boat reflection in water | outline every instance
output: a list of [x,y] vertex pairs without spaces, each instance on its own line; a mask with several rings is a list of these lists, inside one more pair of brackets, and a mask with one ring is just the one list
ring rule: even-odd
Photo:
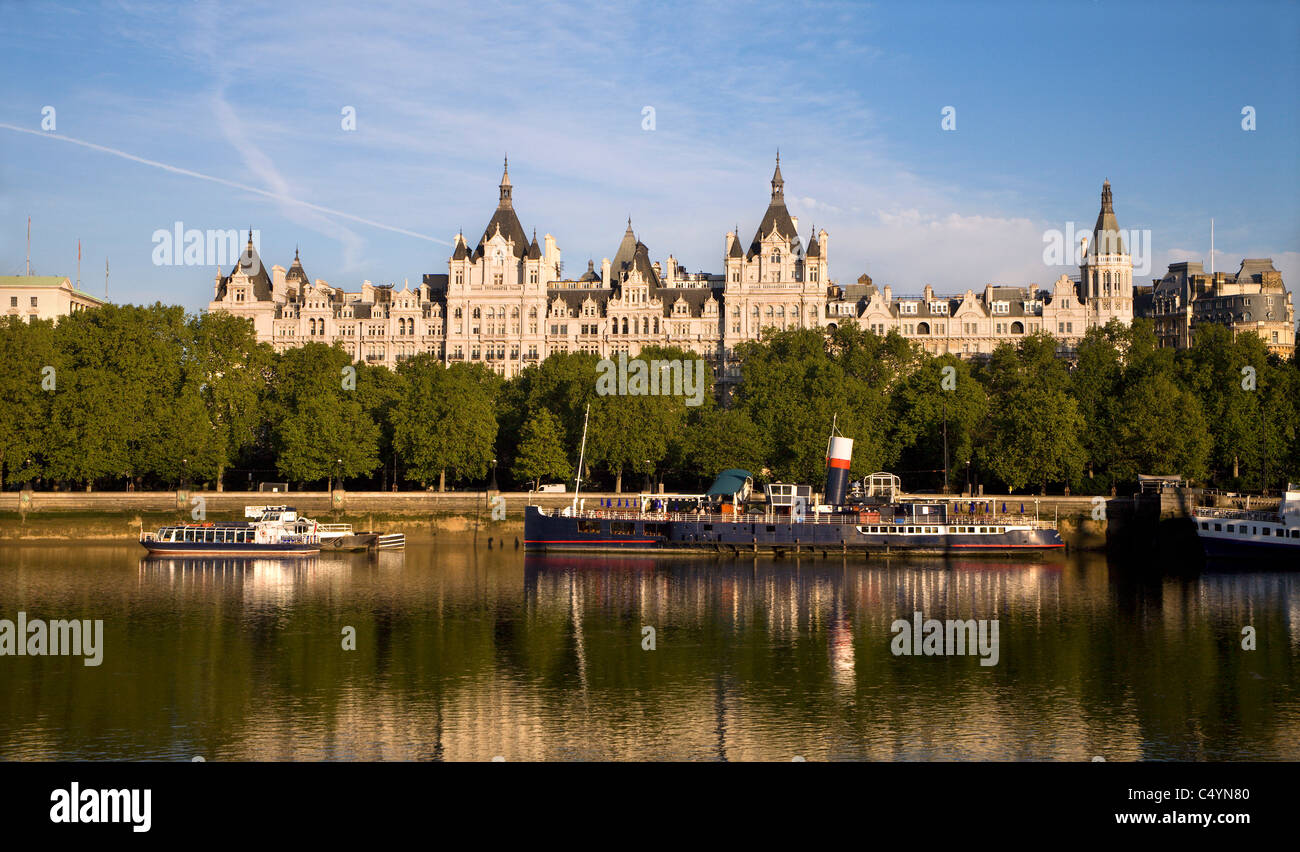
[[256,556],[174,556],[148,555],[139,560],[140,585],[161,586],[197,594],[227,593],[238,594],[248,603],[293,604],[302,593],[346,589],[353,569],[359,567],[384,569],[401,567],[405,552],[396,550],[354,554],[342,552],[284,557]]

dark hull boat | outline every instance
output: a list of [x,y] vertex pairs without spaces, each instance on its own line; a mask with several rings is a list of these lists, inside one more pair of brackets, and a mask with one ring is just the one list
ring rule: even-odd
[[531,505],[525,509],[525,545],[530,550],[561,551],[645,551],[684,550],[724,553],[827,554],[837,553],[1004,556],[1064,550],[1064,543],[1054,525],[1041,522],[1033,515],[1000,513],[990,504],[967,505],[967,501],[896,501],[897,477],[878,474],[868,478],[873,485],[883,477],[893,484],[886,498],[864,482],[849,490],[848,474],[853,440],[833,435],[827,451],[827,478],[824,504],[813,505],[810,486],[776,483],[766,486],[766,500],[751,502],[752,478],[747,471],[735,469],[722,472],[705,495],[655,494],[613,501],[603,500],[598,508],[589,508],[576,495],[572,506],[550,511]]
[[1260,563],[1300,569],[1300,487],[1292,485],[1288,488],[1275,512],[1270,512],[1202,507],[1193,510],[1192,518],[1205,554],[1210,561],[1223,564]]
[[525,513],[525,543],[528,549],[565,551],[618,550],[624,551],[691,550],[741,554],[746,553],[808,554],[852,552],[884,555],[900,553],[939,555],[1008,555],[1064,549],[1064,544],[1056,530],[1043,527],[1031,519],[985,519],[981,522],[947,523],[936,516],[925,522],[859,523],[859,513],[806,517],[803,521],[758,515],[671,514],[589,510],[576,513],[548,512],[531,505]]

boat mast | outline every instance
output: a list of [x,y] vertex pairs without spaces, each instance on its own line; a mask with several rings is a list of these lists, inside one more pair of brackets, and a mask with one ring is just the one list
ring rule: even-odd
[[580,450],[580,457],[575,484],[575,488],[573,504],[573,511],[576,513],[578,509],[578,500],[585,457],[585,446],[587,435],[588,422],[590,407],[590,403],[588,403],[584,414],[584,424],[583,433]]

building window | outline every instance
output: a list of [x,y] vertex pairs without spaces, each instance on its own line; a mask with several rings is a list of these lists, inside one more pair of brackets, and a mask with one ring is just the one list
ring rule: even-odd
[[10,307],[18,307],[18,296],[10,296]]

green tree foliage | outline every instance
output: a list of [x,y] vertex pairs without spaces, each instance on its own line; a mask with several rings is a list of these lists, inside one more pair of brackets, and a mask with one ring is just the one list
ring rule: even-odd
[[727,409],[709,406],[691,427],[686,445],[686,461],[698,474],[697,482],[704,484],[719,472],[731,468],[747,469],[758,478],[766,465],[764,437],[745,409],[738,407]]
[[1078,404],[1069,392],[1069,377],[1065,364],[1056,354],[1056,341],[1049,335],[1038,333],[1024,338],[1018,345],[1004,344],[995,349],[981,373],[992,399],[991,416],[987,439],[975,453],[981,467],[1009,488],[1016,489],[1033,484],[1045,489],[1048,484],[1076,482],[1082,472],[1086,458],[1081,438],[1086,426]]
[[[557,353],[506,382],[480,364],[444,365],[428,354],[402,361],[397,372],[354,362],[343,349],[312,343],[277,354],[256,341],[251,322],[220,313],[188,318],[180,307],[157,306],[110,305],[49,323],[0,320],[0,486],[26,483],[114,487],[217,483],[241,458],[300,482],[327,482],[336,475],[388,480],[392,459],[407,477],[421,482],[482,481],[493,459],[521,480],[568,476],[582,433],[584,410],[591,405],[587,461],[621,487],[624,473],[654,474],[681,487],[697,487],[721,469],[743,466],[762,479],[820,483],[830,426],[855,439],[853,477],[894,468],[909,488],[941,488],[945,419],[952,485],[969,459],[972,478],[992,489],[1065,487],[1096,493],[1131,485],[1140,473],[1175,473],[1225,487],[1275,489],[1300,478],[1300,364],[1270,356],[1260,337],[1199,325],[1192,348],[1179,352],[1160,347],[1147,319],[1089,330],[1074,353],[1059,353],[1054,337],[1032,334],[975,362],[930,354],[896,333],[881,337],[847,321],[832,329],[765,330],[763,339],[738,345],[743,371],[726,407],[714,403],[711,372],[703,406],[688,406],[683,395],[598,394],[602,359],[589,353]],[[677,348],[646,348],[638,358],[673,362],[697,358]]]
[[25,323],[19,317],[0,318],[0,363],[5,367],[0,372],[0,486],[6,476],[16,483],[26,483],[42,475],[47,441],[46,432],[53,393],[42,388],[42,381],[50,375],[45,368],[53,366],[56,383],[61,359],[55,347],[53,323],[46,321]]
[[273,354],[269,345],[257,343],[252,320],[218,312],[202,314],[190,319],[186,362],[189,384],[196,385],[213,431],[221,446],[210,475],[220,484],[224,470],[257,441],[261,425],[260,402],[270,374]]
[[492,460],[497,432],[495,404],[498,378],[481,365],[457,364],[446,367],[429,354],[421,354],[403,362],[399,367],[405,393],[392,409],[394,446],[409,476],[423,483],[437,478],[443,488],[449,472],[452,480],[484,477]]
[[539,486],[542,479],[557,479],[563,482],[569,478],[571,469],[564,443],[559,419],[549,411],[541,409],[534,413],[523,427],[522,436],[511,469],[511,475],[517,480],[529,482],[534,490]]
[[277,467],[281,475],[295,481],[308,482],[368,474],[379,466],[378,451],[379,428],[363,409],[356,390],[344,389],[343,370],[353,366],[344,350],[319,343],[310,343],[278,354],[274,360],[268,402]]
[[970,365],[952,354],[929,360],[899,381],[890,397],[891,442],[901,470],[910,473],[913,481],[930,482],[942,489],[943,482],[945,422],[948,448],[947,464],[950,488],[967,460],[973,459],[976,446],[988,415],[989,403],[986,390],[974,377]]
[[[665,462],[676,452],[688,419],[687,396],[668,392],[668,383],[661,373],[660,393],[614,393],[598,396],[592,405],[588,434],[587,463],[603,465],[614,478],[616,491],[621,491],[623,474],[627,469],[639,474],[649,474],[663,468]],[[646,347],[638,356],[650,369],[654,361],[675,362],[694,361],[699,357],[676,348]],[[705,397],[712,394],[711,374],[706,370]],[[633,390],[629,380],[629,391]]]
[[895,460],[888,438],[891,426],[888,397],[900,377],[920,362],[915,348],[894,333],[884,339],[847,321],[828,336],[818,329],[797,329],[774,333],[763,342],[746,342],[737,347],[737,355],[743,359],[742,381],[735,400],[757,427],[764,440],[763,451],[773,478],[814,483],[824,475],[826,441],[834,422],[841,433],[855,438],[855,452],[851,472],[854,477],[879,470]]

